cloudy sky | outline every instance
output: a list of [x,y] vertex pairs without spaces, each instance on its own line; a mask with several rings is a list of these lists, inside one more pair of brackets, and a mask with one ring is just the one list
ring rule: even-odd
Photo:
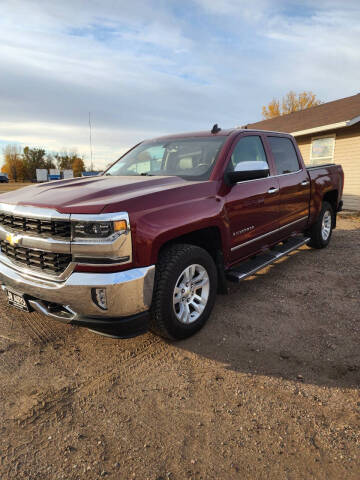
[[225,128],[261,120],[261,107],[273,98],[282,96],[289,90],[313,90],[323,102],[355,94],[360,91],[360,2],[356,0],[285,1],[279,0],[85,0],[3,0],[0,4],[0,146],[16,142],[55,151],[76,148],[89,163],[89,142],[88,111],[92,114],[95,165],[102,167],[141,139],[168,133],[210,128],[215,121]]

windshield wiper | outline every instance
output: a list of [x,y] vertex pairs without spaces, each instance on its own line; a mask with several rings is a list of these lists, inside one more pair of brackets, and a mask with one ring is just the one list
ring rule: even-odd
[[155,176],[147,172],[140,173],[141,176]]

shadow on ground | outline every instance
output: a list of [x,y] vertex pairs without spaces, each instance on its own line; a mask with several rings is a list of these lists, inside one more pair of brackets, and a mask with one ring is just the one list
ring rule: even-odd
[[288,256],[283,260],[238,285],[232,284],[229,295],[218,297],[214,312],[205,328],[194,337],[178,343],[178,347],[222,363],[229,369],[253,374],[268,375],[320,385],[343,387],[359,387],[360,379],[360,231],[356,224],[335,231],[330,247],[323,250],[315,250],[305,247]]

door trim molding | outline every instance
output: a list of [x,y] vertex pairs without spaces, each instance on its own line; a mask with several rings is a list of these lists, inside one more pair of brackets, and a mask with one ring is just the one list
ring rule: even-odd
[[284,229],[302,221],[309,218],[307,217],[309,216],[304,216],[304,217],[289,223],[274,230],[254,238],[248,241],[235,246],[231,248],[231,252],[235,251],[240,248],[244,247],[254,242],[271,235]]

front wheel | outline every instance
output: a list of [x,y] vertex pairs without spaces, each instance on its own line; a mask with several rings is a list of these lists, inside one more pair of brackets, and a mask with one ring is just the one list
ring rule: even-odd
[[175,244],[164,251],[160,256],[156,269],[154,292],[151,310],[151,320],[150,327],[153,332],[169,339],[182,339],[191,336],[203,326],[210,315],[215,301],[217,286],[217,272],[215,264],[208,252],[197,246],[185,244]]
[[310,246],[320,249],[325,247],[329,244],[332,233],[332,231],[334,220],[334,214],[333,209],[330,203],[324,201],[318,218],[315,224],[311,227],[310,232],[310,237],[311,239],[309,243]]

